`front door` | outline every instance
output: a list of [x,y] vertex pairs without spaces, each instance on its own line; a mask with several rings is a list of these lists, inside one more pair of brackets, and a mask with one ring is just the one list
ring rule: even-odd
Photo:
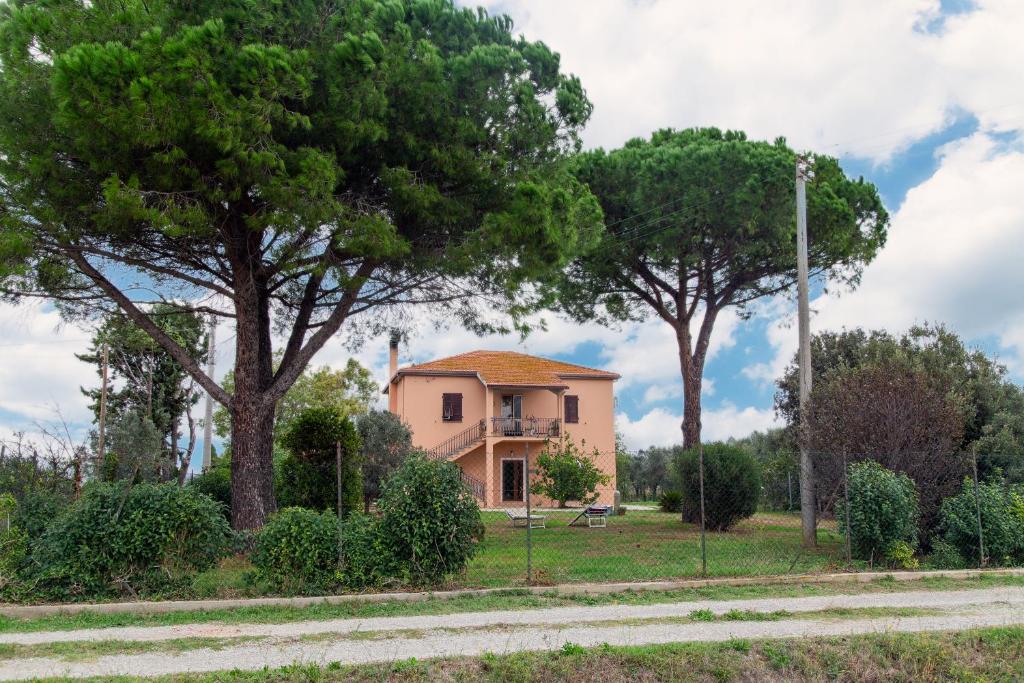
[[502,460],[502,501],[524,501],[524,481],[525,469],[523,460]]
[[522,435],[522,395],[503,395],[501,408],[502,426],[504,434],[508,436],[515,436]]

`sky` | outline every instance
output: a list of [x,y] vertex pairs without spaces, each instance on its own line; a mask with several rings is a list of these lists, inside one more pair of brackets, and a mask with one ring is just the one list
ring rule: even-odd
[[[786,138],[793,147],[837,156],[848,173],[876,182],[892,218],[887,246],[865,270],[861,286],[850,292],[813,287],[812,331],[860,326],[899,332],[918,322],[941,322],[1006,364],[1017,382],[1024,378],[1024,199],[1024,40],[1024,3],[1019,0],[823,0],[681,2],[677,0],[459,0],[513,17],[516,32],[546,43],[561,54],[563,70],[579,75],[595,107],[584,137],[585,147],[612,148],[661,128],[704,126],[739,129],[758,139]],[[674,335],[664,322],[653,320],[613,328],[572,324],[547,313],[546,328],[527,337],[479,337],[454,327],[437,333],[429,324],[412,333],[401,348],[401,363],[418,362],[479,348],[519,350],[618,372],[616,426],[632,449],[679,442],[682,394]],[[96,384],[95,372],[72,355],[84,349],[88,332],[61,323],[56,311],[38,306],[0,306],[0,434],[53,421],[58,411],[80,433],[91,419],[78,387]],[[772,406],[774,382],[796,350],[795,301],[780,297],[759,303],[749,321],[724,313],[715,328],[704,384],[704,439],[711,440],[740,436],[778,424]],[[372,339],[354,352],[340,338],[329,343],[314,364],[340,366],[353,354],[384,383],[387,371],[386,339]],[[218,348],[219,375],[231,364],[230,343]]]

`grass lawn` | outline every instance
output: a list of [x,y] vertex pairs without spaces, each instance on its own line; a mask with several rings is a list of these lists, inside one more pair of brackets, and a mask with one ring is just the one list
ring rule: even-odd
[[1024,679],[1024,627],[1004,627],[949,633],[886,633],[837,638],[746,641],[736,640],[720,643],[689,643],[645,646],[584,648],[569,643],[558,651],[420,661],[410,660],[354,667],[298,665],[270,671],[183,675],[153,679],[130,677],[102,679],[106,681],[154,680],[179,683],[247,682],[280,683],[362,681],[414,682],[425,681],[512,682],[601,681],[605,683],[632,683],[636,681],[862,681],[933,682],[942,681],[1018,681]]
[[[702,571],[699,527],[683,524],[676,513],[629,510],[624,516],[611,517],[606,528],[568,527],[577,510],[545,511],[547,528],[532,530],[532,560],[534,583],[543,585],[572,582],[629,581],[700,577]],[[761,513],[728,531],[707,534],[707,575],[713,577],[768,575],[830,571],[845,567],[840,536],[825,524],[819,528],[819,547],[811,552],[802,550],[798,516],[784,513]],[[464,582],[468,586],[506,586],[526,583],[526,529],[512,528],[504,512],[484,512],[485,537],[468,569]]]

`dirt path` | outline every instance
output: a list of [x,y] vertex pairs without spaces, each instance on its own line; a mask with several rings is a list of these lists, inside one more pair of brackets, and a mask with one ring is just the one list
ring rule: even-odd
[[411,629],[423,630],[491,627],[505,625],[554,625],[616,620],[684,617],[697,610],[708,610],[715,614],[724,614],[733,610],[763,612],[784,610],[795,613],[841,608],[955,608],[1003,603],[1024,609],[1024,588],[997,587],[992,589],[953,591],[925,591],[764,599],[745,599],[725,601],[699,601],[637,605],[580,606],[497,612],[477,612],[437,615],[340,619],[270,624],[232,624],[210,623],[147,627],[119,627],[47,632],[0,633],[0,644],[32,645],[46,643],[114,640],[147,642],[186,638],[276,637],[283,638],[335,633],[340,635],[360,632]]
[[[269,639],[217,649],[102,656],[80,661],[41,657],[0,661],[0,681],[56,676],[100,676],[139,674],[153,675],[235,669],[251,670],[300,663],[361,663],[435,657],[556,649],[568,642],[589,646],[601,644],[624,645],[693,641],[719,641],[734,638],[766,638],[843,635],[884,631],[948,630],[1024,623],[1024,588],[995,588],[984,590],[877,594],[640,605],[619,605],[425,616],[229,626],[212,624],[165,627],[99,629],[48,633],[3,634],[1,642],[25,644],[95,640],[131,640],[148,641],[190,637],[264,637]],[[920,616],[839,619],[794,617],[776,621],[724,621],[704,623],[629,623],[623,620],[681,618],[699,609],[721,614],[734,610],[808,612],[839,608],[867,608],[941,608],[942,614]],[[368,633],[400,630],[407,631],[391,637],[366,638]]]

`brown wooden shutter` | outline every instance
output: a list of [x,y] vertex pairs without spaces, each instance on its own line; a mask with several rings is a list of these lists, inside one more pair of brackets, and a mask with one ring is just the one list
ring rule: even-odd
[[565,395],[565,423],[579,423],[579,398],[575,395]]
[[463,417],[462,406],[462,393],[444,393],[442,396],[442,417],[444,421],[461,421]]

